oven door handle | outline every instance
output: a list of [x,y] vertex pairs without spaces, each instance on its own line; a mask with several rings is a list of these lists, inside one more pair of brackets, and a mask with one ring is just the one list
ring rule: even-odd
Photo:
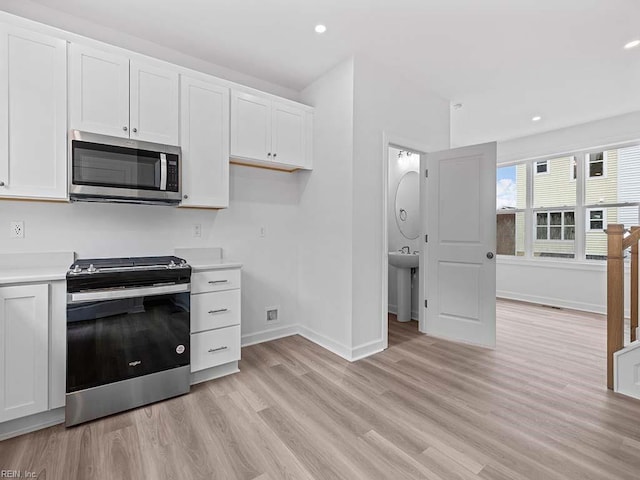
[[67,293],[67,304],[81,303],[86,302],[141,297],[177,293],[190,292],[190,283],[184,284],[166,285],[160,286],[144,287],[117,289],[112,289],[96,290],[87,292]]

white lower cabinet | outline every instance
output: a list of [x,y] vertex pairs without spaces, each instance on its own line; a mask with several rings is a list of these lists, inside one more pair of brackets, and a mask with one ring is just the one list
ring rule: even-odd
[[199,372],[235,362],[241,359],[241,309],[240,268],[196,272],[192,276],[191,311],[191,373]]
[[25,285],[0,287],[0,371],[0,422],[6,421],[48,410],[49,347],[49,284],[44,284]]

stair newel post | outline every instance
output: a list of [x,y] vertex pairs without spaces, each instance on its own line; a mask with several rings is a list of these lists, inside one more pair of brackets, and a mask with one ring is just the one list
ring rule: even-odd
[[608,248],[607,259],[607,388],[613,389],[614,381],[613,354],[624,347],[624,264],[623,255],[624,225],[618,224],[608,224],[607,229]]
[[[638,269],[638,242],[634,241],[631,246],[630,285],[631,292],[630,299],[630,338],[631,342],[636,341],[637,339],[638,315]],[[630,229],[632,235],[640,229],[637,225]]]

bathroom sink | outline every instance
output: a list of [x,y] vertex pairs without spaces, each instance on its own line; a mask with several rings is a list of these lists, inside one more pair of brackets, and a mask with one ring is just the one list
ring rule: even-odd
[[388,253],[389,264],[398,268],[417,268],[419,265],[419,254],[405,253],[396,251]]

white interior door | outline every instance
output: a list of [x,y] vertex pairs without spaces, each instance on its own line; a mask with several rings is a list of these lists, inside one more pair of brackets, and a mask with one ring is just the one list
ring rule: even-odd
[[491,347],[495,346],[496,326],[495,309],[496,290],[495,265],[496,231],[495,205],[496,185],[496,143],[483,144],[427,154],[425,162],[428,170],[426,180],[426,195],[423,195],[427,239],[423,251],[426,267],[423,271],[426,305],[424,333],[457,341]]

